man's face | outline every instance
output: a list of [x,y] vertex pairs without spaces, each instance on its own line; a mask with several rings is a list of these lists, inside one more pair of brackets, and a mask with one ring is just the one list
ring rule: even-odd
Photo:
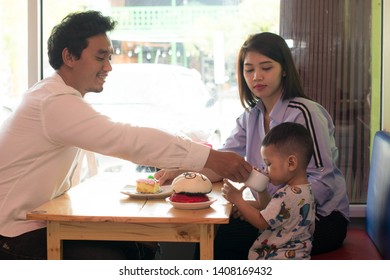
[[103,85],[108,74],[113,69],[110,62],[113,51],[112,43],[106,34],[99,34],[88,39],[88,47],[83,50],[81,54],[80,59],[75,61],[73,65],[72,72],[73,85],[83,96],[88,92],[101,92],[103,89]]

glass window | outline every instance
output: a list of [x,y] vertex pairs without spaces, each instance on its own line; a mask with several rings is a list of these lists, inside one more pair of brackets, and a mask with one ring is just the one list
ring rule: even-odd
[[[235,118],[244,111],[239,102],[235,77],[236,57],[240,46],[249,34],[261,31],[279,32],[279,1],[238,0],[188,1],[106,1],[107,5],[99,5],[94,1],[77,1],[72,5],[54,1],[43,1],[43,42],[46,42],[51,29],[70,11],[91,9],[100,10],[105,14],[113,17],[118,23],[116,29],[110,34],[115,52],[112,60],[114,70],[109,75],[103,92],[99,94],[90,93],[86,95],[86,100],[94,105],[99,110],[117,120],[129,122],[136,125],[153,126],[190,137],[196,141],[209,144],[216,148],[220,147],[223,141],[230,133],[235,124]],[[97,155],[100,171],[149,170],[149,169]],[[44,76],[48,75],[53,71],[44,56]],[[263,16],[259,17],[253,6],[261,4],[263,8]],[[231,20],[240,17],[240,21]]]
[[302,79],[305,93],[325,107],[331,115],[335,124],[335,135],[336,145],[339,149],[339,158],[338,165],[345,175],[347,183],[347,190],[351,203],[365,203],[368,185],[371,131],[376,132],[372,127],[378,127],[370,119],[379,119],[379,108],[371,109],[371,48],[371,1],[357,0],[352,2],[346,1],[322,1],[321,5],[301,0],[281,0],[281,35],[287,39],[291,39],[293,55]]
[[[28,70],[26,66],[26,61],[28,61],[27,52],[27,6],[27,1],[10,1],[0,0],[0,7],[0,79],[0,124],[5,120],[18,104],[19,98],[27,88],[27,74]],[[14,16],[18,14],[18,18]]]

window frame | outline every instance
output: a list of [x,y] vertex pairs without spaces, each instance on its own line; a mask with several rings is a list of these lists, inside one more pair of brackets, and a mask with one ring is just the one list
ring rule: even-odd
[[42,27],[42,23],[41,19],[42,15],[42,0],[29,0],[28,3],[28,60],[28,89],[32,86],[37,82],[43,78],[41,71],[42,67],[42,42],[41,37]]

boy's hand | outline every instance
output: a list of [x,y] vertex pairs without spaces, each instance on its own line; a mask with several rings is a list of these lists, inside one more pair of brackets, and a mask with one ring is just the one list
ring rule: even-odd
[[231,184],[227,179],[224,179],[223,181],[224,183],[222,189],[222,195],[224,198],[232,203],[236,204],[240,201],[243,200],[243,192],[246,188],[246,186],[240,187],[242,188],[238,189]]

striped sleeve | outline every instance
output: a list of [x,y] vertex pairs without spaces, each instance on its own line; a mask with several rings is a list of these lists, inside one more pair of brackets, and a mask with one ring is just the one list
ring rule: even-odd
[[288,107],[297,109],[301,111],[303,116],[304,117],[306,126],[310,133],[312,137],[314,146],[314,156],[313,154],[315,165],[317,168],[324,167],[324,166],[320,151],[316,132],[315,131],[315,127],[313,123],[313,121],[310,110],[307,107],[304,103],[296,101],[290,101]]

